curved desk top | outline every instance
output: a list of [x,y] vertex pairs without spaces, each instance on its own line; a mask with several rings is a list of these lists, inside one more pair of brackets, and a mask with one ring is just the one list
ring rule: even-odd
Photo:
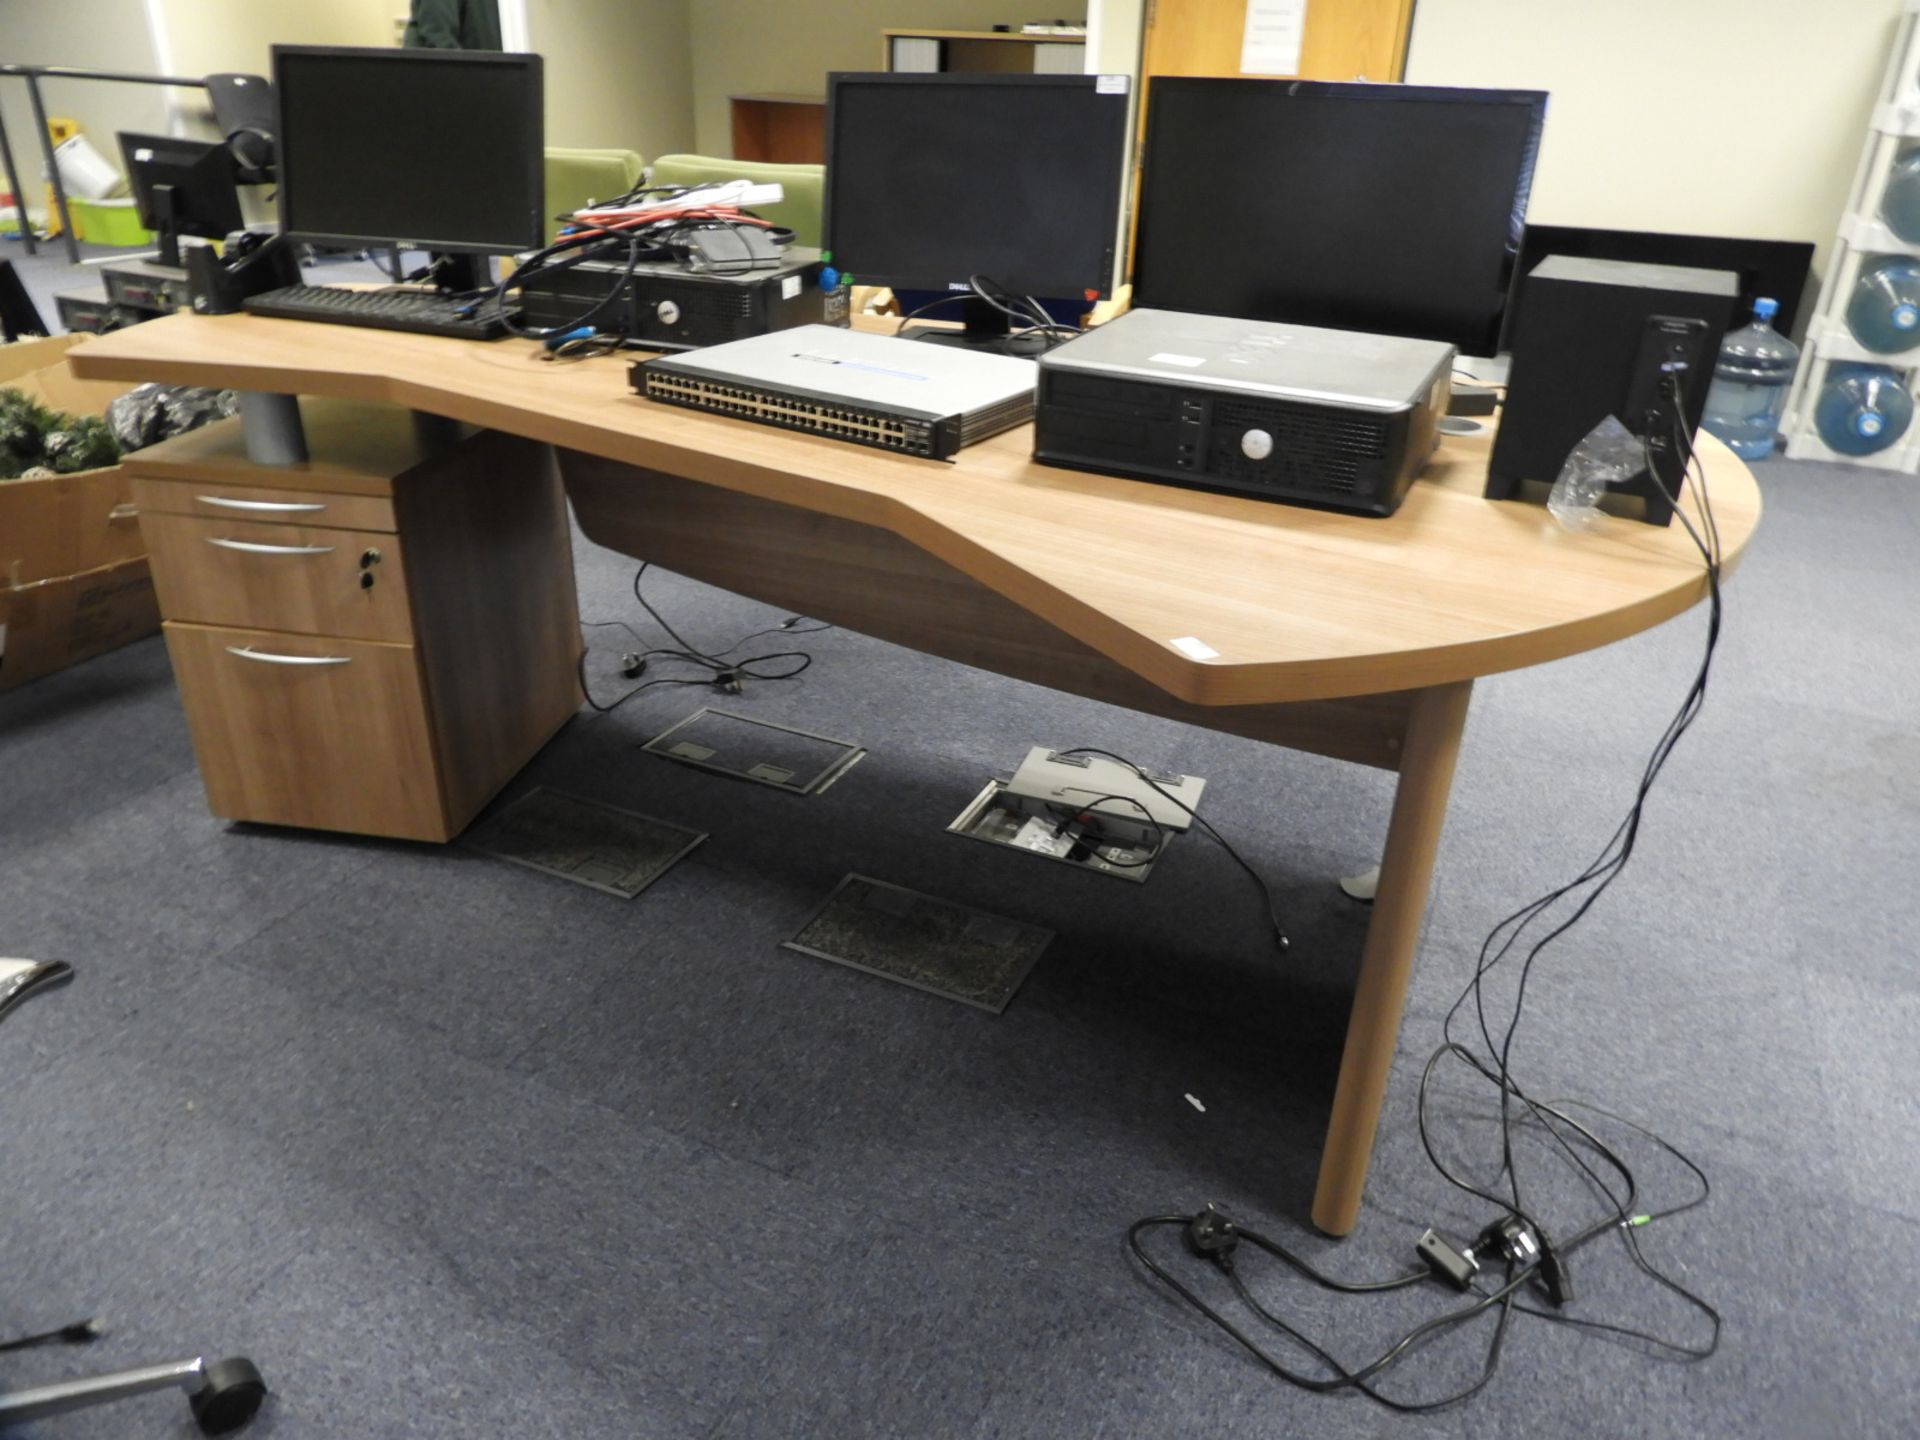
[[[531,341],[480,342],[253,317],[180,314],[84,341],[68,352],[71,371],[83,379],[183,383],[384,402],[470,422],[892,531],[1181,699],[1201,705],[1253,705],[1409,690],[1542,663],[1627,637],[1687,609],[1707,593],[1703,565],[1684,531],[1603,516],[1587,533],[1565,533],[1540,505],[1482,499],[1490,436],[1447,437],[1395,517],[1369,518],[1047,467],[1031,461],[1031,427],[1020,427],[964,450],[955,464],[922,460],[649,402],[629,391],[626,357],[549,364]],[[1762,511],[1758,489],[1746,466],[1704,433],[1699,443],[1729,569],[1745,548]],[[1172,642],[1190,637],[1217,654],[1200,661]]]

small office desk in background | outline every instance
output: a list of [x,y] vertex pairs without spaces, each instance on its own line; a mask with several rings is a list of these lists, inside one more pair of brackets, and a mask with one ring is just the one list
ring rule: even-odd
[[[1043,467],[1032,463],[1026,426],[966,449],[955,464],[922,461],[651,403],[629,393],[626,359],[547,364],[529,342],[482,343],[237,316],[176,316],[84,342],[68,358],[81,378],[195,384],[380,403],[445,416],[558,447],[561,475],[582,529],[597,542],[771,604],[973,666],[1185,722],[1397,772],[1398,780],[1311,1215],[1325,1232],[1347,1234],[1357,1217],[1474,677],[1570,656],[1638,632],[1689,608],[1707,593],[1702,564],[1684,532],[1607,519],[1585,535],[1564,534],[1542,507],[1482,500],[1488,438],[1449,438],[1393,519],[1363,518]],[[1759,493],[1746,467],[1704,434],[1700,441],[1729,568],[1760,518]]]

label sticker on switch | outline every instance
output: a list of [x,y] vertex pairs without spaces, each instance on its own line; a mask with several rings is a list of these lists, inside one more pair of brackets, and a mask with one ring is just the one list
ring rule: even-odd
[[781,295],[783,300],[790,300],[795,298],[800,294],[802,287],[802,278],[796,274],[783,278],[781,285]]
[[1206,358],[1168,352],[1160,352],[1149,356],[1150,363],[1170,364],[1188,368],[1202,366]]
[[1218,658],[1220,652],[1209,646],[1196,637],[1180,637],[1168,641],[1172,646],[1192,659],[1202,661]]

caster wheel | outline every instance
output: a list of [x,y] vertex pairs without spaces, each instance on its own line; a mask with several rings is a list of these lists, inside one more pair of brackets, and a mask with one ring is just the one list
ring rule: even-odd
[[1360,903],[1370,905],[1374,901],[1379,877],[1379,867],[1375,866],[1364,872],[1353,876],[1340,878],[1339,887],[1348,898]]
[[225,1434],[247,1423],[258,1411],[268,1391],[257,1367],[248,1359],[235,1357],[207,1363],[204,1373],[205,1383],[199,1392],[189,1397],[194,1416],[203,1433],[211,1436]]

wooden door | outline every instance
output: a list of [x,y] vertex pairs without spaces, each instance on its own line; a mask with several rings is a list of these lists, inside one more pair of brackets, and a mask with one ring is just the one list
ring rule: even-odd
[[[1308,0],[1298,77],[1313,79],[1399,81],[1404,74],[1414,0]],[[1150,0],[1144,24],[1141,75],[1238,76],[1248,0]]]
[[[1127,274],[1130,282],[1133,244],[1137,237],[1139,195],[1152,76],[1239,77],[1248,0],[1148,0],[1142,39],[1140,101],[1137,111],[1129,195]],[[1415,0],[1308,0],[1298,75],[1300,79],[1398,81],[1403,78]]]

